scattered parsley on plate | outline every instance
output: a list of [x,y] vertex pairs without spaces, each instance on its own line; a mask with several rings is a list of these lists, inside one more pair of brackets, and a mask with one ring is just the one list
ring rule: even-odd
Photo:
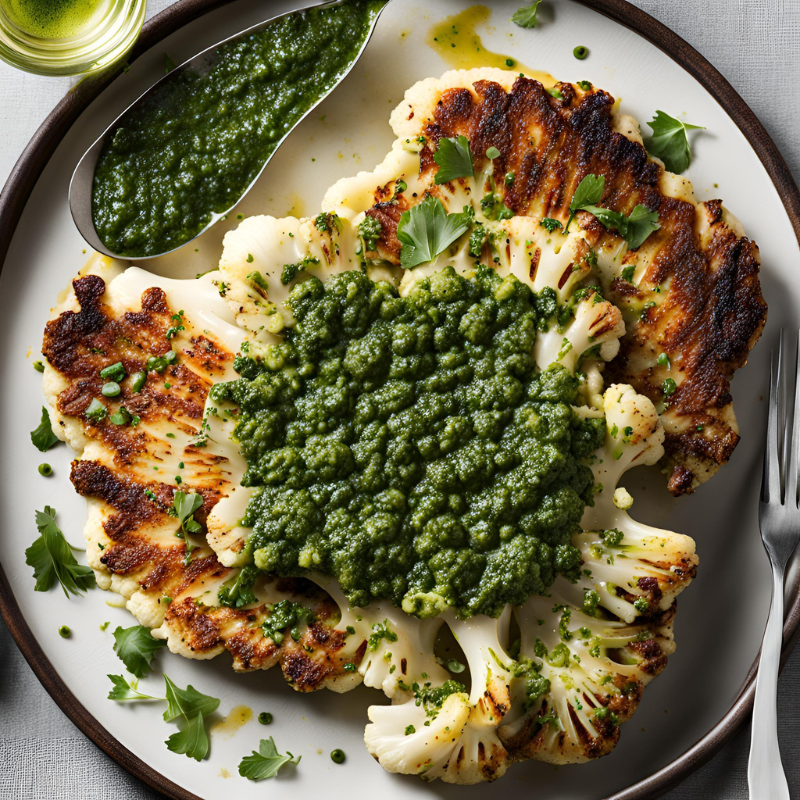
[[38,427],[30,434],[33,445],[41,452],[46,452],[61,441],[53,432],[49,414],[46,408],[42,406],[41,421]]
[[55,522],[56,510],[46,505],[44,511],[36,511],[36,523],[40,535],[25,552],[26,563],[34,569],[35,591],[47,591],[59,582],[68,598],[70,594],[79,595],[96,585],[94,573],[90,567],[78,563],[72,553],[72,549]]
[[254,781],[266,779],[274,777],[288,763],[296,764],[300,762],[301,756],[294,757],[289,751],[284,755],[279,753],[272,737],[260,740],[259,751],[253,751],[251,755],[243,758],[238,769],[240,775]]
[[523,28],[533,28],[537,26],[537,11],[541,0],[534,0],[533,4],[523,6],[516,11],[511,18],[511,21]]
[[660,158],[668,171],[679,174],[687,169],[691,160],[691,153],[689,145],[687,131],[692,130],[705,130],[704,126],[699,126],[683,122],[659,110],[653,120],[647,123],[653,131],[653,136],[646,141],[646,148],[651,155]]
[[128,671],[138,678],[144,677],[151,671],[151,663],[157,651],[166,646],[166,640],[158,640],[153,637],[148,627],[136,625],[128,628],[117,627],[113,634],[115,642],[114,649]]

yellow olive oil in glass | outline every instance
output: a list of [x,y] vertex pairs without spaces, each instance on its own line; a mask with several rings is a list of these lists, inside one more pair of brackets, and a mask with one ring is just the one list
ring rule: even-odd
[[0,0],[0,57],[13,66],[27,71],[45,75],[77,75],[94,72],[110,66],[128,51],[138,36],[145,14],[146,0]]

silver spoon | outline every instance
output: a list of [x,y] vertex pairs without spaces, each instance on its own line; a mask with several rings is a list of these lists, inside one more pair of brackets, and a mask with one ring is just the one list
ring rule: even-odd
[[312,9],[340,5],[346,0],[327,0],[268,19],[217,43],[176,67],[149,88],[122,113],[115,120],[91,146],[81,158],[71,178],[69,192],[69,204],[73,219],[81,235],[93,249],[107,256],[123,258],[128,261],[141,261],[160,257],[186,246],[227,215],[251,189],[269,162],[289,135],[341,82],[350,72],[362,56],[383,11],[391,0],[386,0],[375,14],[361,48],[355,58],[338,79],[283,136],[267,159],[252,182],[228,209],[213,213],[209,222],[193,237],[172,250],[140,257],[121,256],[111,251],[104,245],[95,229],[92,214],[92,198],[95,169],[99,158],[109,137],[114,133],[122,120],[163,84],[186,70],[192,70],[202,75],[206,74],[215,61],[216,51],[221,47],[239,38],[249,36],[280,20]]

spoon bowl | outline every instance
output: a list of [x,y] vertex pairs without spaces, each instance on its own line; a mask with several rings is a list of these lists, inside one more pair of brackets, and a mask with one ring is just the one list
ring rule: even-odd
[[212,211],[209,221],[193,236],[174,248],[158,253],[152,253],[142,256],[133,256],[113,252],[102,241],[94,225],[93,212],[93,191],[95,171],[99,160],[108,142],[125,122],[166,83],[173,80],[182,73],[191,71],[200,76],[206,75],[214,64],[220,48],[242,38],[248,37],[285,18],[304,13],[312,9],[325,8],[341,5],[348,0],[327,0],[276,16],[248,28],[211,46],[173,69],[141,95],[117,117],[89,148],[79,161],[72,175],[69,190],[69,205],[73,220],[81,234],[90,247],[102,254],[135,262],[153,259],[172,253],[193,242],[237,206],[252,188],[272,158],[292,131],[327,97],[336,89],[360,59],[370,40],[382,12],[391,0],[385,0],[373,14],[363,42],[355,57],[326,91],[322,93],[283,135],[272,150],[251,182],[229,207],[220,211]]

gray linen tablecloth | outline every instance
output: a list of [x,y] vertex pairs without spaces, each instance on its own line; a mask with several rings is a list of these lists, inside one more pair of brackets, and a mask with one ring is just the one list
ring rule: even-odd
[[[762,121],[786,159],[796,179],[800,180],[800,0],[631,0],[635,4],[666,24],[701,52],[727,77]],[[154,800],[161,797],[125,772],[79,732],[44,691],[18,651],[4,625],[0,621],[0,800]],[[68,88],[70,81],[39,78],[17,72],[0,62],[0,185],[36,128]],[[747,725],[711,762],[666,796],[671,800],[734,800],[747,797],[746,780],[749,729]],[[800,651],[798,647],[781,678],[779,717],[782,754],[793,796],[800,795]],[[170,0],[149,0],[148,17],[170,5]]]

